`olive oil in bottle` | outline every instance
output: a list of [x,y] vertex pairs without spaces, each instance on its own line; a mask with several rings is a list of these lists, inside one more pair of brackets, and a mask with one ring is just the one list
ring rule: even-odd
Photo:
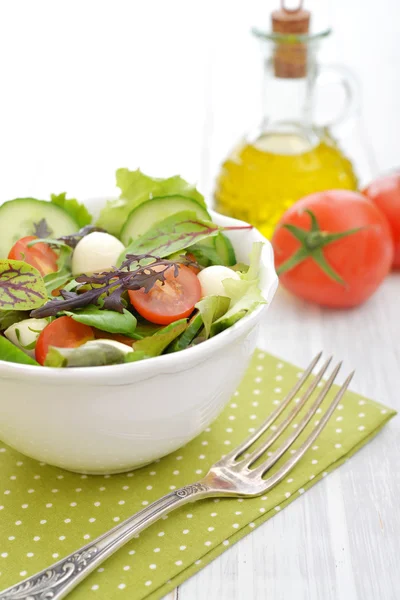
[[215,194],[215,206],[217,211],[251,223],[258,228],[267,237],[271,237],[275,227],[282,214],[296,201],[309,193],[330,189],[348,189],[352,190],[357,188],[357,180],[350,162],[342,153],[332,137],[327,134],[311,147],[304,138],[294,133],[261,134],[254,142],[246,142],[237,147],[231,155],[223,164],[217,182]]
[[[264,119],[258,131],[239,144],[224,162],[217,179],[214,202],[217,211],[251,223],[260,229],[265,236],[271,237],[277,222],[285,211],[294,203],[307,194],[328,189],[357,189],[357,180],[351,163],[341,150],[328,127],[318,127],[313,123],[314,91],[319,75],[323,70],[316,62],[316,51],[321,40],[330,33],[328,29],[316,34],[309,34],[310,13],[302,8],[288,11],[284,7],[272,14],[272,33],[254,32],[268,48],[265,60],[265,86]],[[340,83],[348,84],[341,72]]]

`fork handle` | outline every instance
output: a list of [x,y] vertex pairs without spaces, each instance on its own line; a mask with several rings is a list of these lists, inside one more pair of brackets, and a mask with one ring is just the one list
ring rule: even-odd
[[174,491],[163,497],[124,521],[106,533],[52,565],[18,584],[0,592],[0,600],[61,600],[85,578],[111,555],[139,533],[164,515],[184,504],[213,495],[210,487],[201,481]]

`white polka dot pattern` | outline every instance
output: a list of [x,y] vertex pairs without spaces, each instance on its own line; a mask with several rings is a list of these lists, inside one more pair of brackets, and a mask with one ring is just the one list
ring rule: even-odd
[[[245,438],[282,400],[301,374],[296,368],[257,350],[243,382],[221,416],[195,440],[175,453],[137,471],[113,476],[89,476],[70,473],[27,458],[0,443],[0,526],[2,531],[0,561],[0,588],[6,587],[44,567],[79,547],[168,492],[191,482],[206,473],[209,466]],[[166,517],[138,536],[100,567],[70,595],[71,600],[108,600],[115,597],[132,600],[161,597],[176,586],[175,578],[185,570],[185,578],[196,572],[229,546],[278,512],[342,462],[375,433],[395,413],[372,401],[348,392],[317,442],[285,480],[265,495],[252,499],[213,499],[184,507]],[[290,452],[294,453],[310,430],[306,428]]]

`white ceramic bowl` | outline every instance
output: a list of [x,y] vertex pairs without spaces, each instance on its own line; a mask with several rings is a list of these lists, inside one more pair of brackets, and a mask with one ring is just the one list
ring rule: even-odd
[[[93,474],[123,472],[151,462],[177,449],[194,438],[215,419],[231,396],[243,376],[255,347],[258,327],[268,308],[267,303],[245,317],[232,327],[198,346],[176,353],[162,356],[135,363],[114,366],[61,369],[42,368],[0,361],[0,439],[24,454],[41,461],[73,471]],[[261,289],[268,303],[272,300],[277,284],[271,245],[256,229],[228,232],[239,261],[247,262],[253,241],[264,241],[261,269]],[[241,222],[213,213],[214,220],[221,225],[237,225]]]

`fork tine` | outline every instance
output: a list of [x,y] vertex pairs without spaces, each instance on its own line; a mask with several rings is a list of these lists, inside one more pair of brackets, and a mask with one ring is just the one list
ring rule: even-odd
[[330,357],[324,364],[309,387],[305,391],[298,404],[296,404],[289,414],[269,437],[265,441],[263,445],[253,452],[246,459],[246,464],[240,463],[244,466],[250,467],[257,459],[261,457],[278,438],[282,433],[296,417],[312,394],[328,368],[333,357]]
[[[312,432],[299,449],[276,473],[266,480],[266,488],[263,490],[266,491],[270,489],[278,483],[288,474],[304,455],[325,427],[348,387],[355,373],[354,370],[347,378],[337,393],[331,404],[317,426]],[[262,475],[271,467],[260,466],[260,468]]]
[[228,460],[234,460],[251,446],[274,422],[284,410],[295,396],[310,375],[312,371],[322,356],[322,352],[320,352],[312,361],[304,372],[302,376],[283,401],[277,408],[258,429],[238,446],[229,453],[224,456],[224,463]]
[[251,471],[251,475],[255,477],[264,475],[266,471],[268,471],[290,447],[299,436],[315,414],[317,409],[322,403],[331,388],[336,377],[341,367],[342,363],[340,362],[336,367],[329,378],[326,382],[316,399],[294,432],[286,438],[282,445],[276,450],[268,460],[258,467]]

